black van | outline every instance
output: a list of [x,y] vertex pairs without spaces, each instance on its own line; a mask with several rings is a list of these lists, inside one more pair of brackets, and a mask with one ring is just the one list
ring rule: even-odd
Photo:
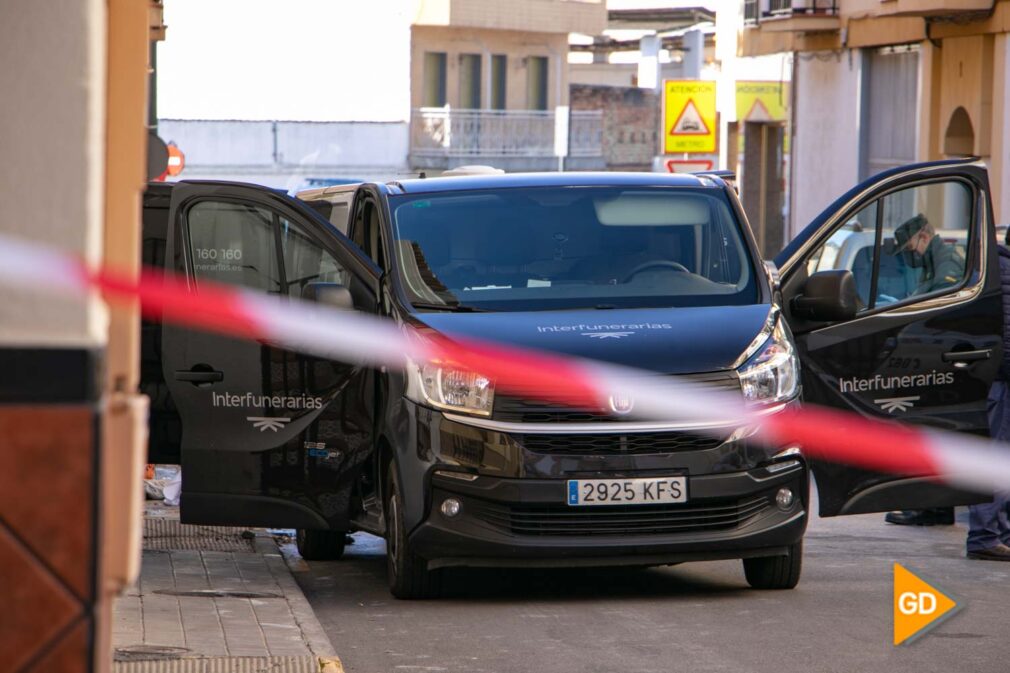
[[[984,434],[986,393],[1000,360],[1001,312],[995,237],[985,168],[968,160],[901,167],[876,176],[840,198],[770,264],[762,262],[734,190],[718,176],[574,173],[454,177],[324,188],[295,198],[263,187],[218,181],[150,185],[144,204],[144,261],[190,277],[196,292],[204,280],[239,285],[285,300],[303,298],[384,316],[413,327],[632,366],[655,376],[683,376],[736,392],[770,414],[803,400],[871,416]],[[386,537],[391,592],[398,597],[434,596],[444,569],[453,566],[665,564],[692,560],[742,558],[747,582],[758,588],[793,588],[799,579],[808,505],[808,466],[798,446],[765,446],[749,440],[750,429],[635,419],[634,400],[616,391],[607,410],[571,408],[496,393],[493,379],[421,363],[406,363],[403,371],[376,371],[290,352],[269,343],[239,340],[151,321],[143,323],[143,386],[152,398],[150,460],[183,463],[182,519],[190,523],[297,528],[299,550],[307,559],[339,558],[348,531],[362,530]],[[948,489],[918,475],[898,477],[814,462],[822,516],[976,502],[978,496]],[[940,283],[923,283],[930,265],[896,248],[895,229],[921,213],[938,245],[951,246],[964,270]]]

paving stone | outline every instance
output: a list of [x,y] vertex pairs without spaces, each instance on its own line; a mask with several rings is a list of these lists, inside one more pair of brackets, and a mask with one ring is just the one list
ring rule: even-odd
[[[132,649],[135,657],[146,646],[174,650],[172,657],[271,657],[332,656],[332,648],[281,556],[256,553],[186,550],[145,550],[140,582],[116,602],[113,635],[115,645],[126,657]],[[263,597],[235,597],[209,592],[263,594]],[[188,596],[182,592],[202,592]]]

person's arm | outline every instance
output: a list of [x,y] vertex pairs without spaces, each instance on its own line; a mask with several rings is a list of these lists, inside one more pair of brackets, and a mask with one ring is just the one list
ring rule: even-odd
[[964,261],[955,253],[937,265],[934,274],[932,291],[944,289],[959,284],[963,278],[964,272]]

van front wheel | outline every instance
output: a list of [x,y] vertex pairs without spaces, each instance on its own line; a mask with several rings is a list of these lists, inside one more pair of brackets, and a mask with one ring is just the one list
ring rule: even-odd
[[413,553],[407,539],[407,533],[403,520],[403,509],[402,492],[396,472],[395,465],[390,463],[387,479],[386,519],[387,569],[390,592],[398,599],[420,599],[437,597],[440,589],[441,570],[429,570],[425,559]]
[[802,565],[802,541],[788,547],[787,555],[742,559],[747,582],[755,589],[772,590],[792,589],[797,585],[800,578]]

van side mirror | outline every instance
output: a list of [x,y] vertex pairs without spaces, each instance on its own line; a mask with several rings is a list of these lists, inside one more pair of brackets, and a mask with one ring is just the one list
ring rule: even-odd
[[853,274],[847,269],[820,271],[810,276],[804,285],[801,294],[794,297],[791,305],[793,314],[802,318],[818,321],[840,321],[855,318],[858,308],[858,299]]
[[303,300],[313,301],[331,307],[344,310],[353,310],[354,306],[352,295],[347,287],[339,283],[323,282],[310,282],[303,287],[301,294]]

